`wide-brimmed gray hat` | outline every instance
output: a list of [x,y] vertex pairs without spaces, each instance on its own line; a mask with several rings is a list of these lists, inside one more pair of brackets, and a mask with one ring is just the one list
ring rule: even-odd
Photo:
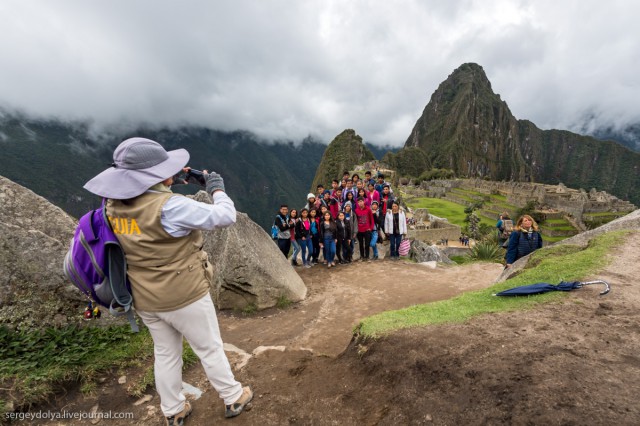
[[184,149],[167,151],[157,142],[143,138],[135,137],[123,141],[115,150],[113,156],[114,162],[111,167],[96,176],[85,184],[84,188],[93,193],[103,197],[115,199],[129,199],[142,194],[152,186],[161,182],[181,171],[187,164],[190,157],[188,152]]

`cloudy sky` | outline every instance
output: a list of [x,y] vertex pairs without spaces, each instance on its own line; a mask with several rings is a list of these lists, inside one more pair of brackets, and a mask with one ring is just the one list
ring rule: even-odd
[[0,41],[0,107],[18,109],[35,116],[93,120],[97,127],[114,124],[131,125],[141,122],[163,124],[197,124],[223,130],[247,129],[265,138],[298,140],[311,135],[328,142],[345,128],[353,128],[368,142],[402,146],[434,90],[455,68],[468,61],[482,65],[495,91],[507,102],[516,117],[529,119],[542,128],[577,129],[590,116],[592,126],[640,124],[640,2],[623,0],[497,0],[378,0],[374,1],[324,0],[291,1],[277,0],[183,1],[155,0],[1,0],[0,5],[1,34]]

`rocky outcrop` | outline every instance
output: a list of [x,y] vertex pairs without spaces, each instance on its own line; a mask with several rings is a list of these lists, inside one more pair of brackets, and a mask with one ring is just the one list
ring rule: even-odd
[[[252,306],[261,309],[275,306],[280,301],[299,301],[305,299],[307,290],[302,280],[287,261],[269,235],[245,214],[238,212],[236,224],[230,227],[205,232],[205,240],[204,249],[209,253],[211,262],[214,266],[214,277],[211,292],[218,309],[242,309]],[[210,202],[210,198],[202,191],[194,196],[198,201]]]
[[[84,323],[81,315],[88,299],[76,288],[68,282],[62,271],[63,260],[78,222],[60,209],[29,190],[5,178],[0,176],[0,324],[13,328],[26,329]],[[293,302],[305,298],[306,288],[300,278],[286,261],[268,235],[244,213],[238,213],[238,222],[231,227],[208,232],[205,247],[211,255],[216,273],[211,293],[220,308],[243,308],[250,304],[260,308],[274,306],[281,297]],[[99,321],[98,325],[107,325],[114,322],[127,323],[123,318],[115,319],[106,313]],[[206,194],[202,191],[199,196],[206,199]]]
[[61,326],[80,321],[85,297],[67,281],[62,272],[63,259],[75,229],[76,222],[62,210],[31,191],[3,177],[0,177],[0,325],[18,328],[38,327],[44,324]]
[[429,262],[434,261],[439,263],[452,264],[455,263],[449,259],[447,255],[443,252],[435,245],[430,245],[418,240],[414,240],[411,244],[410,258],[418,263]]

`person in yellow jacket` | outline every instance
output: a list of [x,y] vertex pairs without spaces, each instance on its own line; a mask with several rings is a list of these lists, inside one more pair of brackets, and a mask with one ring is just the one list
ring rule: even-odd
[[167,151],[155,141],[138,137],[124,140],[114,151],[112,166],[86,183],[84,187],[91,192],[107,199],[106,213],[126,256],[135,309],[149,330],[154,342],[154,369],[156,386],[167,425],[181,425],[193,409],[182,393],[182,344],[184,336],[200,360],[209,380],[224,401],[226,417],[234,417],[241,413],[254,396],[251,388],[236,381],[224,351],[215,310],[209,291],[213,269],[203,248],[202,231],[233,225],[237,219],[233,201],[226,194],[222,177],[214,172],[206,174],[206,192],[212,196],[213,204],[202,203],[181,195],[172,193],[170,189],[175,175],[185,169],[189,159],[189,153],[183,149]]

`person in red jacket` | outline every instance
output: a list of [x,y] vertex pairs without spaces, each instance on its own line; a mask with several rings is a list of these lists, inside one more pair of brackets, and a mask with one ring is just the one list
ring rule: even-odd
[[371,232],[375,227],[372,211],[369,207],[365,205],[365,199],[361,197],[358,200],[358,205],[355,210],[357,221],[357,236],[360,252],[361,261],[369,260],[371,236]]

